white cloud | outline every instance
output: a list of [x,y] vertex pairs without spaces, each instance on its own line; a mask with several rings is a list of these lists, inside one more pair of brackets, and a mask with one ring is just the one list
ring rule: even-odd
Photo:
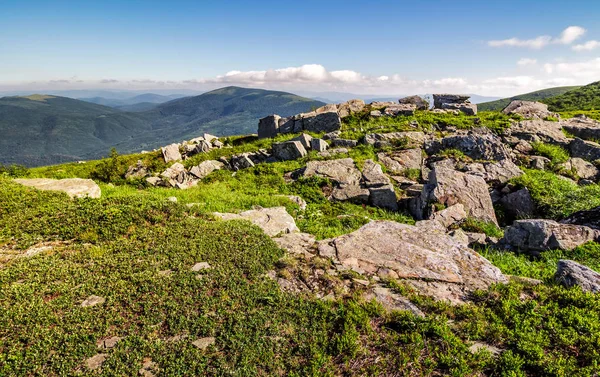
[[580,52],[583,51],[590,51],[600,47],[600,42],[595,40],[591,40],[581,44],[580,44],[573,46],[573,50]]
[[536,59],[526,58],[521,58],[517,63],[517,65],[522,66],[529,66],[538,64]]
[[600,77],[600,58],[595,58],[590,60],[573,62],[550,63],[544,64],[544,70],[547,74],[560,75],[573,78],[580,79],[580,81],[587,82],[597,81]]
[[535,49],[540,49],[551,44],[563,44],[567,45],[572,43],[576,40],[580,38],[586,33],[585,29],[579,26],[570,26],[563,30],[558,38],[553,38],[547,35],[543,35],[532,39],[525,39],[525,40],[514,37],[509,39],[488,41],[488,45],[491,47],[521,47]]

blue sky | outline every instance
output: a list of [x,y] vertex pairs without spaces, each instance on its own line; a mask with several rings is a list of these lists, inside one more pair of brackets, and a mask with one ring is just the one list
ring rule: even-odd
[[255,1],[82,1],[51,1],[3,0],[0,6],[0,90],[26,90],[95,88],[112,89],[140,89],[179,88],[205,90],[227,85],[241,85],[289,90],[334,91],[381,94],[405,94],[438,91],[456,91],[492,95],[508,95],[550,86],[590,83],[600,78],[600,1],[426,1]]

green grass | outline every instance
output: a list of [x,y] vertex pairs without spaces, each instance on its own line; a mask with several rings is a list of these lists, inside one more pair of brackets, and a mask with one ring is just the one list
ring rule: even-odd
[[491,222],[487,222],[479,220],[472,218],[467,218],[465,222],[461,226],[462,229],[469,232],[483,233],[490,237],[501,238],[504,236],[503,231],[495,224]]
[[600,110],[600,82],[596,82],[574,89],[560,95],[545,99],[541,101],[549,105],[549,109],[553,111],[570,111],[593,110]]
[[542,156],[549,158],[551,160],[550,167],[555,168],[560,164],[567,162],[570,157],[569,153],[567,150],[560,146],[538,142],[536,142],[531,144],[533,148],[533,153]]

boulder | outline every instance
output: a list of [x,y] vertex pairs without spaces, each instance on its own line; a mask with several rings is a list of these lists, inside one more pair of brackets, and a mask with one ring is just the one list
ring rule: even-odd
[[434,108],[439,109],[443,109],[443,104],[455,104],[464,103],[468,101],[470,97],[469,95],[449,94],[433,94]]
[[394,292],[392,289],[380,286],[376,286],[364,295],[364,299],[368,301],[374,299],[382,305],[386,309],[392,311],[408,311],[412,313],[416,316],[424,318],[425,314],[415,305],[411,303],[408,299]]
[[483,178],[467,174],[450,169],[440,167],[436,167],[429,173],[428,182],[424,187],[420,197],[420,213],[415,214],[419,220],[429,218],[431,210],[430,203],[439,203],[447,206],[451,206],[458,203],[462,204],[469,217],[483,221],[498,224],[491,199],[486,182]]
[[318,152],[322,152],[327,150],[329,146],[328,144],[325,140],[316,138],[312,138],[311,140],[310,147],[311,149],[316,151]]
[[181,173],[185,173],[186,170],[184,166],[180,163],[176,163],[171,165],[171,166],[161,173],[162,177],[168,180],[176,180],[179,176]]
[[326,112],[337,112],[338,110],[337,105],[333,104],[327,104],[317,109],[314,111],[318,114]]
[[14,181],[22,185],[44,191],[57,191],[64,192],[72,198],[81,198],[85,197],[94,198],[100,198],[101,194],[101,189],[93,180],[89,179],[72,178],[68,179],[58,179],[36,178],[34,179],[15,179]]
[[335,147],[352,148],[356,147],[358,143],[356,140],[344,139],[337,138],[332,140],[332,145]]
[[442,105],[442,109],[459,111],[468,115],[477,115],[477,105],[469,102],[464,102],[462,103],[443,103]]
[[595,165],[578,157],[574,157],[569,159],[566,163],[559,165],[559,167],[565,170],[573,172],[581,179],[593,179],[597,177],[599,172]]
[[389,172],[402,173],[408,169],[421,169],[423,160],[423,151],[419,148],[415,148],[385,153],[378,153],[378,159],[386,168]]
[[347,268],[357,268],[374,275],[380,269],[390,269],[407,284],[415,286],[423,294],[430,295],[439,300],[448,300],[454,302],[463,302],[468,299],[468,294],[474,290],[488,288],[490,284],[507,282],[507,278],[492,264],[472,250],[442,233],[431,233],[425,228],[403,224],[391,221],[372,221],[356,231],[333,239],[321,241],[319,245],[319,253],[323,256],[332,257]]
[[397,104],[397,103],[390,101],[374,101],[369,104],[372,109],[376,109],[378,110],[383,109],[389,106],[393,106]]
[[280,237],[273,238],[273,241],[281,248],[292,254],[297,254],[309,256],[313,256],[311,252],[316,241],[315,236],[307,233],[301,233],[295,232],[293,233],[286,233],[279,236]]
[[304,172],[304,176],[310,177],[315,175],[330,179],[338,184],[347,185],[359,185],[361,180],[362,174],[356,167],[352,158],[341,159],[324,161],[309,161]]
[[296,121],[294,117],[289,117],[285,118],[280,118],[278,122],[278,132],[284,134],[289,133],[293,133],[294,131],[295,125],[295,121]]
[[545,157],[539,156],[532,156],[530,159],[530,164],[529,164],[532,169],[541,170],[545,170],[545,168],[551,161],[551,160]]
[[283,234],[290,233],[299,232],[294,220],[287,212],[285,207],[274,207],[270,208],[263,208],[246,211],[238,214],[226,213],[214,213],[214,215],[224,220],[247,220],[260,227],[268,236],[273,237]]
[[600,274],[586,266],[580,264],[570,260],[559,260],[555,277],[556,281],[567,287],[579,286],[585,292],[600,293]]
[[369,111],[371,112],[369,113],[371,117],[376,118],[381,117],[382,115],[381,111],[377,110],[371,110],[373,111]]
[[341,118],[344,118],[354,113],[357,113],[363,111],[365,107],[365,102],[360,99],[353,99],[338,105],[338,113]]
[[307,152],[306,150],[300,141],[290,141],[286,142],[278,143],[273,143],[273,155],[278,159],[283,161],[292,160],[298,159],[306,156]]
[[578,225],[562,224],[552,220],[540,219],[534,219],[530,220],[516,220],[513,225],[506,228],[504,237],[502,241],[506,245],[519,250],[536,252],[555,249],[567,250],[571,250],[587,242],[597,239],[600,235],[600,231],[594,230],[588,227]]
[[503,184],[514,178],[521,176],[524,172],[509,159],[504,159],[497,162],[473,163],[467,165],[466,173],[482,177],[488,184]]
[[503,197],[500,202],[508,216],[514,219],[519,218],[531,218],[535,213],[535,204],[527,187],[509,194]]
[[251,159],[249,158],[248,154],[241,154],[243,155],[233,156],[232,157],[230,161],[230,164],[233,170],[235,171],[255,166],[255,165]]
[[374,145],[377,149],[386,146],[390,146],[396,144],[403,144],[407,147],[421,147],[426,140],[426,136],[423,132],[415,131],[409,131],[405,132],[397,132],[381,134],[380,133],[368,134],[365,137],[365,144]]
[[313,138],[308,134],[303,133],[303,134],[300,135],[290,140],[291,141],[299,141],[306,150],[312,149],[311,148],[311,142]]
[[398,211],[398,202],[393,185],[391,183],[390,179],[384,174],[380,165],[369,159],[364,162],[363,171],[362,173],[365,186],[369,189],[369,199],[371,204],[376,207],[383,208],[393,211]]
[[308,116],[303,118],[303,129],[310,132],[320,133],[321,132],[330,132],[335,131],[341,129],[341,119],[337,112],[323,112],[325,113],[316,114]]
[[134,179],[147,177],[149,174],[147,168],[146,168],[141,160],[138,160],[136,164],[134,165],[129,166],[127,171],[125,174],[125,179]]
[[492,160],[497,161],[512,158],[512,151],[503,143],[499,137],[491,133],[476,133],[472,132],[466,135],[458,135],[446,137],[441,140],[440,147],[433,144],[427,148],[427,153],[430,154],[438,153],[438,149],[455,149],[459,150],[472,159],[481,160]]
[[390,180],[383,172],[381,166],[370,159],[366,159],[364,163],[362,173],[364,181],[366,187],[379,187],[392,184]]
[[406,97],[405,97],[399,100],[400,105],[401,104],[410,104],[414,105],[417,110],[427,110],[429,109],[429,105],[428,101],[417,95]]
[[259,120],[258,131],[258,138],[272,138],[276,136],[279,132],[279,122],[281,117],[277,115],[271,115],[266,117]]
[[416,106],[412,104],[393,104],[395,105],[387,106],[384,111],[384,114],[390,116],[395,116],[404,115],[409,116],[413,115],[416,109]]
[[548,111],[548,105],[538,102],[517,100],[513,100],[509,105],[502,110],[502,113],[509,115],[512,114],[517,114],[522,116],[526,118],[539,119],[544,119],[548,117],[554,117],[558,118],[558,114]]
[[430,216],[430,220],[436,221],[442,225],[446,229],[467,219],[467,214],[462,204],[458,203],[451,206],[440,211],[435,212]]
[[561,221],[561,223],[570,224],[581,225],[600,230],[600,206],[587,210],[579,211],[572,214],[566,218]]
[[213,145],[205,140],[200,140],[198,144],[195,147],[192,154],[205,153],[209,152],[211,150],[212,146]]
[[190,171],[192,175],[199,179],[203,179],[215,170],[219,170],[224,168],[224,164],[221,162],[213,160],[202,161],[199,165],[193,167]]
[[561,124],[564,130],[571,134],[582,139],[587,139],[600,140],[600,122],[585,116],[581,116],[579,117],[575,117],[567,120],[563,120]]
[[575,138],[570,142],[569,147],[570,152],[573,157],[578,157],[589,161],[593,161],[600,160],[600,144],[594,143],[596,142],[587,141],[577,138]]
[[[368,203],[371,193],[369,189],[364,188],[359,185],[347,185],[343,184],[334,188],[330,197],[330,199],[337,201],[349,201],[355,203],[361,204]],[[379,199],[375,201],[379,204]]]
[[161,148],[162,153],[165,163],[168,163],[174,161],[178,161],[182,160],[182,157],[179,150],[179,144],[172,144]]
[[504,130],[504,135],[517,137],[519,139],[529,142],[540,142],[564,145],[568,144],[569,140],[562,131],[561,123],[541,120],[527,120],[513,123],[510,128]]

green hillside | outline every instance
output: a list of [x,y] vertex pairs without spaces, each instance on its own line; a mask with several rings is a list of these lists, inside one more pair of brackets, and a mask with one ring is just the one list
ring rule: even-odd
[[21,164],[29,166],[45,165],[77,160],[84,160],[106,156],[112,147],[116,147],[120,153],[128,153],[156,147],[194,137],[206,132],[220,136],[256,132],[258,118],[274,113],[286,116],[308,111],[312,108],[322,106],[322,102],[307,99],[289,93],[231,87],[221,89],[198,96],[177,99],[142,112],[128,112],[79,100],[63,97],[37,95],[26,97],[0,97],[0,160],[0,164]]
[[590,110],[600,110],[600,81],[585,86],[573,89],[565,93],[545,99],[541,102],[547,103],[552,111],[567,111]]
[[550,88],[532,92],[514,96],[509,98],[505,98],[493,101],[480,103],[478,105],[478,110],[483,111],[500,111],[506,107],[511,101],[515,100],[538,101],[564,94],[569,91],[580,88],[577,86],[566,86],[564,87],[558,87]]

